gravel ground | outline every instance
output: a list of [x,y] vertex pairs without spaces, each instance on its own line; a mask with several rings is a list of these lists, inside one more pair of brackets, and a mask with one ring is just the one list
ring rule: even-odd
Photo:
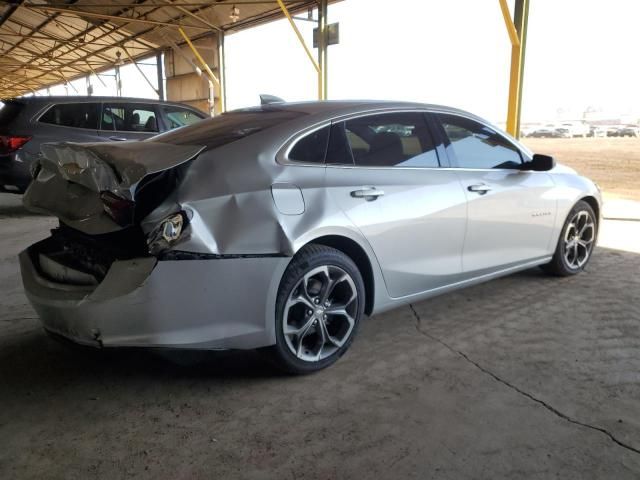
[[443,478],[640,479],[640,250],[632,238],[640,238],[638,221],[616,224],[629,238],[627,252],[599,247],[587,272],[570,279],[549,278],[535,269],[366,319],[350,352],[332,368],[308,377],[285,377],[268,368],[258,352],[189,353],[130,350],[94,351],[61,344],[45,336],[23,294],[15,255],[27,244],[46,235],[54,220],[24,214],[17,197],[0,195],[0,287],[0,479],[76,479],[99,478],[186,479],[206,478],[357,479]]

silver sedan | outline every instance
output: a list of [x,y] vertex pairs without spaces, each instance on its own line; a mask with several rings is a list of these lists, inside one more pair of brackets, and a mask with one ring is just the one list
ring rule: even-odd
[[594,249],[601,209],[601,194],[593,182],[554,162],[552,157],[534,154],[512,138],[473,114],[447,107],[410,103],[355,101],[274,104],[239,110],[139,142],[111,144],[46,144],[23,201],[28,209],[56,215],[61,221],[50,237],[29,247],[19,256],[25,289],[46,330],[84,344],[98,346],[154,346],[207,349],[249,349],[266,346],[279,365],[292,372],[309,373],[334,363],[349,347],[364,315],[370,315],[438,294],[536,266],[556,275],[572,275],[584,270]]

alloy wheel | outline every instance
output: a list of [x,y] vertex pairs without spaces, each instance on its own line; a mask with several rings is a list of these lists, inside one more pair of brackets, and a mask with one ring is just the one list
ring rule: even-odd
[[572,269],[578,269],[585,265],[590,256],[595,238],[595,223],[590,213],[585,210],[580,210],[571,219],[566,228],[564,238],[564,258],[568,267]]
[[304,274],[291,291],[284,308],[284,314],[282,318],[284,338],[289,349],[298,359],[308,362],[317,362],[330,356],[343,346],[350,337],[355,326],[359,299],[353,278],[342,268],[332,265],[323,265],[314,268]]

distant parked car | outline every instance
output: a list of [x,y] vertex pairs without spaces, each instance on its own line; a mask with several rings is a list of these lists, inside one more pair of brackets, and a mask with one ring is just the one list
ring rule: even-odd
[[589,125],[586,122],[577,121],[573,122],[564,122],[556,128],[559,137],[571,138],[576,137],[587,137],[590,131]]
[[626,125],[622,127],[621,127],[619,131],[618,132],[618,136],[623,137],[640,137],[640,128],[636,125]]
[[532,132],[529,136],[535,138],[554,138],[558,136],[558,134],[556,130],[556,126],[553,124],[547,124],[538,128]]
[[623,127],[620,125],[612,125],[607,127],[606,134],[607,137],[619,137],[621,131]]
[[186,105],[147,99],[112,97],[29,97],[6,100],[0,110],[0,191],[22,193],[31,181],[30,169],[33,162],[41,156],[40,148],[42,143],[65,141],[76,142],[114,141],[143,139],[181,126],[188,125],[207,117],[205,113]]
[[608,136],[607,135],[607,128],[602,126],[597,125],[593,125],[590,127],[590,131],[588,135],[590,137],[600,138]]

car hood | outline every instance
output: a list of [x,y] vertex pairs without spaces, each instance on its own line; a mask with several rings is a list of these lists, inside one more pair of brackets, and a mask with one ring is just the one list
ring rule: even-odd
[[566,165],[560,163],[556,163],[556,166],[553,168],[552,173],[571,174],[577,174],[576,170]]
[[146,176],[176,167],[194,158],[203,150],[204,146],[176,145],[155,142],[131,142],[81,144],[71,143],[44,144],[41,148],[43,155],[37,167],[37,173],[24,195],[23,202],[27,210],[56,216],[66,224],[90,234],[106,233],[121,229],[126,226],[115,223],[106,213],[101,194],[108,192],[123,200],[134,203],[137,188]]

